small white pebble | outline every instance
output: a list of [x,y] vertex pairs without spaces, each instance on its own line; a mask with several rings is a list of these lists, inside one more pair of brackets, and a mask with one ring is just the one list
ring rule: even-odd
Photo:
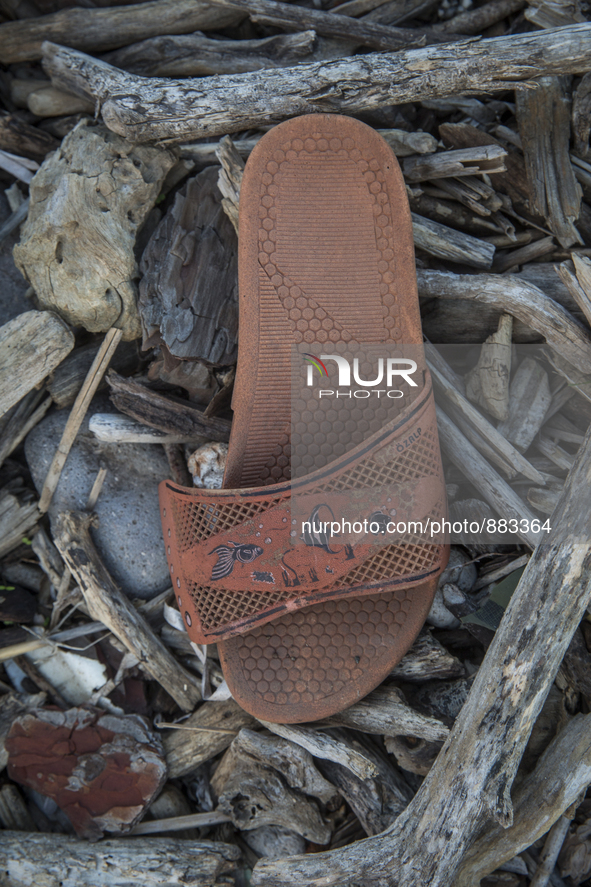
[[225,466],[228,450],[228,445],[224,443],[213,442],[204,445],[193,452],[189,457],[187,462],[189,471],[193,478],[194,485],[200,488],[219,489],[222,485]]

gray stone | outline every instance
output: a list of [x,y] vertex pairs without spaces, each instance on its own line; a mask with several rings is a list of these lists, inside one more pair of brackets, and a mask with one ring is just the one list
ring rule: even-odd
[[[50,520],[60,511],[85,508],[92,487],[101,466],[107,467],[106,478],[95,509],[100,522],[92,531],[94,542],[109,572],[124,591],[132,597],[151,598],[171,585],[162,535],[158,501],[158,482],[169,477],[169,465],[163,450],[159,445],[99,442],[88,429],[88,418],[99,409],[104,412],[113,408],[104,398],[97,398],[90,408],[67,460],[49,510]],[[25,453],[35,485],[40,492],[50,464],[59,443],[70,410],[65,410],[51,413],[31,431],[26,440]]]

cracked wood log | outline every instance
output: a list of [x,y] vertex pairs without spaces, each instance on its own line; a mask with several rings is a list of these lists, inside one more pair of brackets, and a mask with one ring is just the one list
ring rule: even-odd
[[72,836],[53,833],[24,833],[20,831],[3,831],[0,849],[0,868],[4,874],[6,884],[28,887],[33,884],[66,887],[94,887],[107,884],[111,887],[127,887],[131,884],[141,884],[147,887],[207,887],[228,882],[222,877],[235,871],[241,852],[235,845],[209,841],[187,841],[170,837],[122,838],[101,841],[99,847]]
[[[466,849],[493,819],[504,829],[514,823],[510,792],[528,738],[575,630],[584,614],[591,598],[591,542],[589,538],[589,498],[591,490],[591,430],[580,449],[551,520],[553,530],[532,555],[481,666],[451,734],[416,796],[386,832],[337,851],[257,863],[252,881],[258,887],[289,887],[304,884],[329,886],[353,881],[365,884],[428,884],[432,887],[449,887],[455,883]],[[536,788],[548,796],[548,783],[542,780]],[[561,781],[555,771],[552,778]]]
[[52,312],[32,310],[19,315],[0,327],[0,417],[6,413],[55,369],[74,347],[74,337],[70,329],[64,321]]
[[145,619],[115,584],[100,559],[90,536],[90,526],[94,516],[81,512],[61,512],[56,520],[55,542],[66,564],[77,581],[92,618],[101,621],[139,661],[142,668],[168,692],[183,710],[190,712],[201,697],[196,678],[182,667],[156,636]]
[[451,272],[434,271],[418,269],[417,273],[419,293],[421,297],[471,301],[476,303],[494,307],[505,313],[510,314],[541,334],[552,347],[571,364],[582,372],[591,374],[591,335],[568,311],[532,284],[516,276],[480,275],[458,275]]
[[41,45],[44,40],[52,40],[62,44],[93,52],[110,50],[141,40],[166,34],[184,34],[198,30],[219,29],[238,22],[245,17],[239,10],[204,0],[154,0],[154,2],[103,9],[71,8],[47,15],[24,20],[6,23],[0,26],[0,54],[4,64],[37,60],[42,56]]
[[300,114],[315,112],[337,112],[353,114],[385,106],[462,93],[475,93],[508,88],[540,76],[556,73],[583,73],[591,68],[591,23],[559,29],[477,41],[467,41],[391,54],[373,54],[317,64],[208,79],[177,81],[141,78],[120,71],[75,50],[44,43],[44,68],[57,88],[100,101],[104,122],[114,131],[134,141],[158,140],[181,141],[225,134],[275,122]]
[[530,211],[542,216],[563,247],[583,242],[574,224],[579,219],[582,191],[575,178],[569,154],[570,120],[570,78],[554,76],[540,78],[537,90],[516,90],[517,117],[522,144],[530,193]]

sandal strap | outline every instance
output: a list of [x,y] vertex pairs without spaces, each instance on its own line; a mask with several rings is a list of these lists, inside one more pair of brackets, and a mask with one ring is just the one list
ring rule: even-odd
[[[172,580],[184,620],[199,643],[212,643],[250,630],[259,625],[316,602],[417,585],[437,575],[443,567],[446,541],[441,525],[446,515],[445,487],[440,456],[431,383],[429,378],[420,396],[400,416],[355,449],[300,481],[238,490],[187,489],[166,480],[159,485],[162,520]],[[336,530],[344,528],[346,541],[339,541]]]

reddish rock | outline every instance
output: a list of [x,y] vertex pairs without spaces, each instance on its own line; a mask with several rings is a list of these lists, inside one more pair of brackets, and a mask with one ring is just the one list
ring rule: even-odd
[[159,737],[150,731],[145,720],[137,715],[116,716],[95,708],[80,707],[63,711],[44,709],[19,717],[14,721],[6,743],[9,759],[7,767],[10,778],[54,800],[69,818],[76,832],[89,840],[98,840],[106,832],[122,834],[129,831],[140,819],[165,782],[167,770]]

